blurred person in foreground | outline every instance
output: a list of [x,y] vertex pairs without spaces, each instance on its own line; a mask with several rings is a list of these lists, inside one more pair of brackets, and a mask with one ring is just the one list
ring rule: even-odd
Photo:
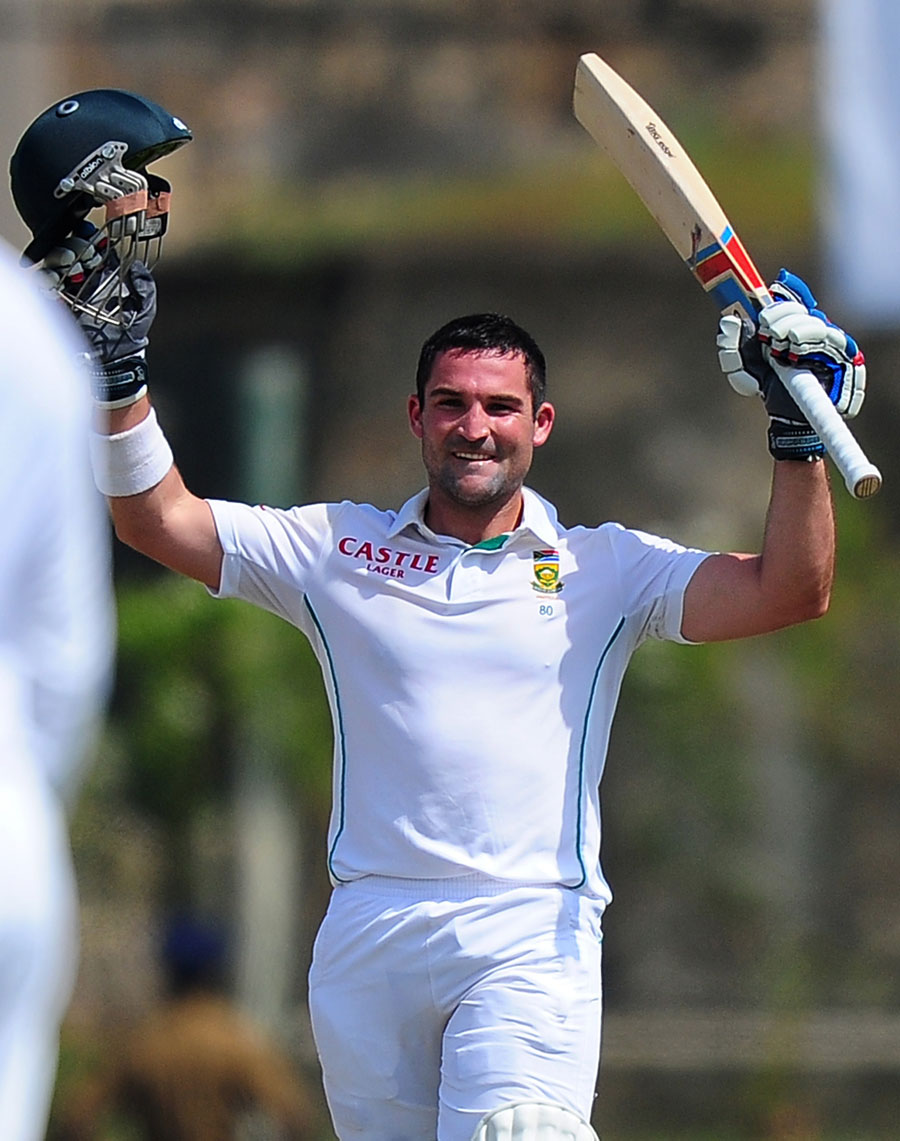
[[167,991],[163,1002],[130,1030],[123,1042],[114,1045],[100,1071],[77,1089],[60,1109],[54,1141],[92,1141],[105,1135],[104,1125],[117,1123],[135,1127],[142,1141],[235,1141],[248,1118],[261,1118],[280,1141],[306,1141],[316,1136],[317,1107],[305,1084],[283,1051],[227,998],[225,937],[216,927],[191,917],[179,917],[168,927],[161,951]]
[[45,1134],[57,1063],[59,1028],[71,995],[77,960],[77,901],[66,818],[103,711],[111,677],[114,626],[106,510],[94,487],[89,462],[90,401],[85,402],[86,373],[76,365],[85,348],[67,310],[35,289],[4,244],[0,244],[0,515],[4,522],[0,554],[0,1138],[4,1141],[39,1141]]

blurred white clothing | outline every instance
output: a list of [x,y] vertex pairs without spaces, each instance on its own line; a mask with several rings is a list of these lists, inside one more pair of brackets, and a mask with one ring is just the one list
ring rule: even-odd
[[94,486],[87,457],[91,407],[88,381],[77,364],[82,348],[76,328],[60,303],[45,297],[6,245],[0,247],[0,676],[0,1136],[5,1141],[37,1141],[44,1137],[56,1068],[59,1026],[70,998],[77,957],[77,903],[65,817],[66,804],[75,793],[108,693],[112,667],[114,628],[108,527],[104,505]]

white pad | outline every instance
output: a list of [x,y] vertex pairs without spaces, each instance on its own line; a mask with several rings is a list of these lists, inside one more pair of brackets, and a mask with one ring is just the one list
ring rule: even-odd
[[524,1102],[511,1104],[490,1112],[479,1122],[471,1141],[599,1141],[597,1135],[588,1123],[578,1115],[558,1105],[539,1102]]

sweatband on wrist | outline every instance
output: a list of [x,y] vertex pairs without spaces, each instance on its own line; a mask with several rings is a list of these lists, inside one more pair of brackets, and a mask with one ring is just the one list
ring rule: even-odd
[[148,371],[146,361],[140,356],[135,356],[105,364],[94,362],[89,365],[92,391],[96,403],[101,409],[110,410],[125,407],[135,402],[146,394]]
[[769,452],[777,460],[793,460],[812,461],[824,458],[826,450],[819,436],[809,424],[785,420],[775,417],[770,420],[768,431]]
[[174,463],[173,453],[158,423],[155,411],[152,407],[148,416],[137,425],[120,433],[109,435],[91,432],[91,462],[96,485],[103,494],[110,497],[124,497],[138,494],[151,488],[160,482]]

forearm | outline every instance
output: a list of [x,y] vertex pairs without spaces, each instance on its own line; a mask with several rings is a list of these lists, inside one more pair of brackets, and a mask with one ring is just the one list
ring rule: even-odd
[[767,609],[784,625],[821,616],[828,608],[834,575],[835,555],[835,527],[833,505],[826,462],[801,462],[783,461],[774,463],[772,491],[767,515],[763,546],[758,562],[759,589]]
[[134,403],[121,408],[109,410],[97,407],[95,411],[95,430],[104,434],[114,434],[122,432],[134,427],[146,418],[150,411],[150,402],[146,394]]
[[[213,588],[219,585],[222,554],[209,505],[188,490],[176,466],[171,462],[161,466],[153,482],[132,494],[127,488],[108,492],[107,497],[117,536],[121,541],[171,569],[196,579]],[[146,396],[122,409],[106,410],[98,409],[95,429],[100,435],[117,437],[145,426],[152,408]]]

